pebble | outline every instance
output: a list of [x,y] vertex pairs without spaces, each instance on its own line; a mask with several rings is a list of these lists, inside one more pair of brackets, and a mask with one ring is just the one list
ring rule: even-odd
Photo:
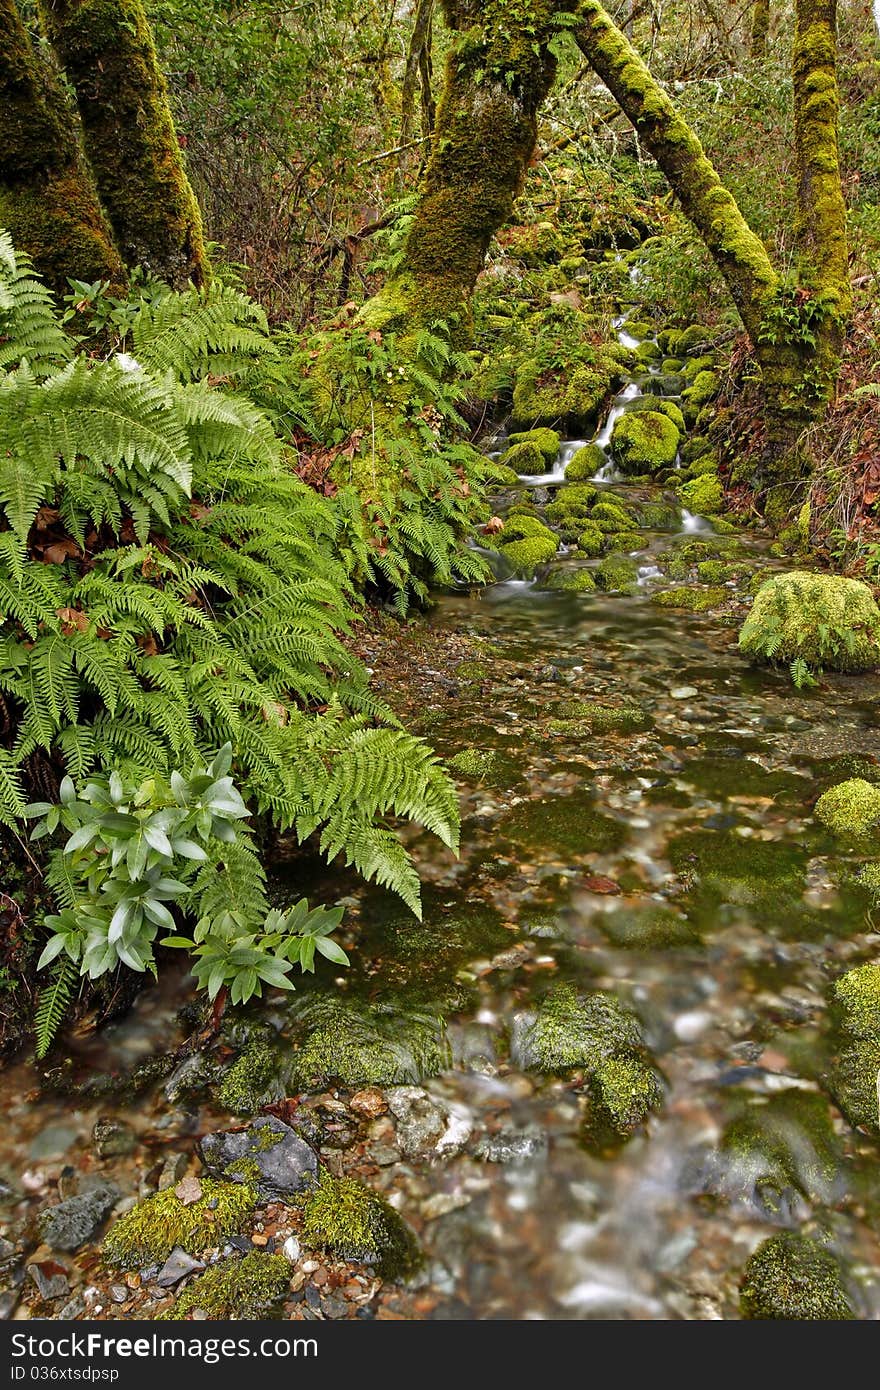
[[156,1277],[156,1283],[161,1288],[171,1287],[190,1274],[203,1270],[205,1265],[192,1257],[180,1247],[175,1247]]
[[453,1193],[439,1192],[434,1194],[422,1203],[420,1210],[423,1217],[426,1221],[434,1220],[460,1209],[470,1204],[472,1198],[466,1194],[459,1192]]
[[673,688],[670,692],[671,698],[678,700],[683,700],[692,698],[697,696],[699,692],[697,688],[692,686],[682,686]]
[[286,1259],[292,1264],[297,1264],[301,1257],[301,1247],[300,1242],[295,1235],[290,1235],[284,1242],[282,1248],[282,1252]]
[[374,1119],[383,1114],[389,1109],[385,1096],[377,1087],[368,1087],[355,1092],[349,1103],[350,1110],[359,1117],[365,1119]]
[[48,1260],[27,1265],[28,1271],[41,1297],[47,1300],[52,1300],[70,1294],[70,1286],[66,1269],[54,1261]]

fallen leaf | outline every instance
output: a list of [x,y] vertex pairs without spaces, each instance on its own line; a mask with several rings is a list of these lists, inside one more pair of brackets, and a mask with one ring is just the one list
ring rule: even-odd
[[583,885],[587,891],[604,895],[618,895],[623,892],[618,882],[608,877],[600,875],[587,875],[583,881]]

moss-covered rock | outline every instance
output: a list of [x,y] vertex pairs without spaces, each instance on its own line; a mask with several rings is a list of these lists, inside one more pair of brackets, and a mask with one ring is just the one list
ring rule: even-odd
[[499,545],[499,551],[509,563],[514,573],[523,577],[531,577],[540,566],[549,562],[556,554],[558,547],[557,536],[536,517],[524,515],[508,515]]
[[815,808],[815,817],[836,835],[847,840],[867,835],[880,821],[880,788],[858,777],[841,783],[831,788],[820,797]]
[[295,1048],[288,1062],[291,1085],[301,1089],[335,1080],[352,1087],[368,1085],[384,1086],[416,1083],[441,1072],[449,1063],[450,1052],[441,1021],[426,1014],[379,1008],[374,1005],[319,995],[292,1004]]
[[338,1256],[372,1265],[383,1278],[392,1280],[406,1277],[415,1271],[423,1260],[416,1237],[399,1215],[379,1195],[352,1179],[334,1177],[324,1169],[317,1186],[306,1199],[303,1215],[303,1238],[311,1247],[328,1249]]
[[591,480],[601,470],[607,461],[606,457],[602,449],[594,444],[588,444],[583,446],[575,452],[566,468],[565,476],[567,481],[575,482]]
[[818,1241],[787,1231],[762,1242],[747,1263],[740,1287],[740,1310],[742,1318],[756,1320],[852,1320],[855,1316],[844,1286],[840,1268],[832,1253]]
[[718,587],[704,588],[684,587],[658,591],[652,594],[650,601],[658,606],[693,612],[704,612],[718,607],[730,599],[731,595],[727,589]]
[[485,750],[474,748],[462,750],[449,759],[447,765],[452,771],[469,780],[475,780],[480,782],[489,781],[503,772],[504,760],[496,750]]
[[675,871],[688,879],[696,879],[702,890],[714,899],[749,905],[772,913],[782,918],[802,903],[808,857],[807,851],[798,845],[747,837],[730,832],[700,829],[684,831],[668,841],[667,852]]
[[680,441],[680,432],[672,420],[659,411],[626,412],[616,423],[612,434],[610,448],[616,466],[627,475],[653,474],[674,464]]
[[597,526],[590,524],[579,531],[577,539],[578,549],[588,558],[595,558],[600,555],[605,547],[605,535]]
[[606,533],[632,530],[634,524],[632,515],[623,503],[617,500],[604,500],[597,503],[590,512],[589,520],[591,525]]
[[635,350],[636,360],[642,363],[650,363],[658,361],[662,358],[662,353],[660,348],[656,341],[648,339],[641,342]]
[[592,701],[574,699],[560,703],[558,713],[562,718],[579,721],[582,725],[588,725],[593,734],[630,733],[642,731],[650,727],[650,720],[644,709],[636,705],[611,706]]
[[678,356],[688,356],[700,350],[712,345],[715,337],[715,331],[703,325],[692,325],[680,333],[672,342],[668,336],[665,343],[670,347],[674,346],[675,351]]
[[724,495],[722,484],[714,473],[706,473],[682,484],[678,490],[678,495],[684,507],[695,515],[712,516],[722,508]]
[[499,824],[499,834],[524,847],[533,854],[538,848],[548,848],[557,853],[573,856],[609,851],[620,847],[625,838],[625,827],[612,818],[604,815],[589,797],[553,796],[548,798],[528,800],[513,809]]
[[628,403],[626,408],[628,413],[642,414],[648,412],[657,412],[663,414],[675,424],[681,435],[685,434],[686,426],[684,417],[680,408],[673,400],[655,396],[641,396]]
[[697,412],[704,406],[716,398],[720,389],[720,380],[716,372],[710,371],[701,371],[694,378],[690,386],[684,391],[683,396],[686,405]]
[[183,1203],[172,1188],[163,1190],[141,1202],[113,1225],[103,1242],[103,1254],[109,1264],[125,1269],[163,1262],[175,1246],[180,1246],[195,1258],[206,1250],[223,1244],[232,1235],[240,1234],[252,1217],[257,1201],[256,1191],[247,1184],[229,1183],[201,1178],[202,1194],[196,1202]]
[[832,1014],[838,1046],[831,1078],[831,1087],[837,1103],[852,1125],[869,1129],[876,1134],[880,1128],[880,1096],[878,1092],[878,1075],[880,1071],[880,964],[868,963],[846,973],[835,982],[832,991]]
[[801,1197],[810,1203],[830,1204],[842,1196],[842,1148],[835,1134],[827,1100],[819,1094],[791,1088],[769,1096],[746,1093],[731,1098],[729,1103],[733,1112],[724,1129],[719,1148],[716,1190],[731,1199],[748,1200],[770,1219],[786,1224],[793,1214]]
[[520,443],[516,443],[506,450],[501,460],[502,465],[510,470],[517,476],[536,476],[548,471],[549,465],[538,445],[528,440]]
[[637,587],[638,575],[638,566],[627,554],[613,553],[604,558],[595,572],[597,586],[605,592],[633,593]]
[[849,672],[873,670],[880,664],[880,612],[869,588],[860,582],[835,576],[795,571],[772,577],[762,585],[740,634],[739,645],[742,652],[758,662],[787,665],[799,658],[812,667]]
[[263,1317],[288,1291],[292,1267],[283,1255],[251,1253],[244,1256],[231,1256],[214,1265],[191,1281],[179,1295],[173,1307],[162,1316],[167,1320],[184,1320],[198,1309],[208,1320],[254,1320]]
[[548,427],[527,430],[513,433],[509,437],[508,442],[511,447],[527,444],[536,446],[548,464],[553,464],[558,454],[560,446],[560,436],[557,431]]
[[700,944],[700,936],[690,921],[671,909],[653,905],[643,907],[619,909],[597,915],[596,924],[605,936],[613,945],[623,949],[652,951],[694,947]]
[[550,571],[546,576],[541,587],[549,590],[576,593],[584,593],[596,591],[596,581],[591,571],[583,566],[578,567],[570,566],[560,566]]
[[243,1115],[254,1115],[264,1106],[283,1098],[284,1088],[282,1083],[280,1062],[275,1050],[264,1043],[257,1042],[238,1058],[226,1072],[220,1084],[217,1095],[218,1103],[231,1113]]

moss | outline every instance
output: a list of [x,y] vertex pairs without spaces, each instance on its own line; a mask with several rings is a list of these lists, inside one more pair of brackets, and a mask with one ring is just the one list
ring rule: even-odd
[[547,590],[577,593],[593,592],[596,588],[596,581],[591,571],[587,568],[566,566],[551,570],[543,582],[543,587]]
[[831,1075],[831,1092],[851,1125],[878,1133],[878,1106],[878,1075],[880,1071],[880,965],[869,963],[849,971],[837,980],[832,989],[832,1019],[836,1036],[837,1050]]
[[259,1043],[249,1049],[233,1063],[222,1079],[217,1095],[218,1103],[233,1114],[253,1115],[265,1104],[278,1100],[283,1096],[283,1089],[279,1081],[279,1060],[273,1050],[265,1044]]
[[417,1015],[334,998],[320,996],[296,1002],[292,1007],[293,1020],[299,1045],[289,1059],[290,1083],[300,1089],[335,1080],[352,1087],[367,1085],[383,1086],[416,1083],[443,1070],[449,1063],[449,1050],[441,1021],[421,1012]]
[[607,1059],[591,1074],[588,1085],[588,1106],[581,1125],[580,1136],[588,1148],[600,1151],[615,1147],[627,1139],[647,1122],[651,1115],[662,1107],[663,1087],[657,1071],[639,1056],[615,1056]]
[[44,9],[50,38],[76,94],[87,157],[125,262],[142,266],[179,289],[191,281],[200,286],[208,276],[199,209],[186,176],[170,110],[166,85],[159,69],[147,18],[140,0],[55,0]]
[[645,543],[645,537],[638,531],[631,531],[615,532],[607,534],[606,538],[609,548],[615,551],[627,553],[644,549]]
[[607,462],[604,452],[596,444],[588,444],[583,446],[575,452],[566,468],[565,476],[567,481],[575,482],[591,480]]
[[384,1279],[394,1280],[407,1277],[422,1264],[422,1256],[416,1237],[398,1214],[377,1194],[350,1178],[336,1178],[323,1169],[317,1186],[306,1198],[303,1215],[303,1238],[310,1246],[328,1249],[341,1258],[355,1260],[373,1265]]
[[459,662],[454,669],[454,673],[457,680],[467,683],[477,683],[482,682],[490,678],[491,673],[489,665],[485,662],[474,659],[470,659]]
[[652,905],[644,908],[621,909],[597,915],[596,925],[613,945],[623,949],[646,950],[663,950],[691,947],[700,944],[699,934],[688,920],[670,909]]
[[605,532],[609,532],[632,529],[633,523],[633,518],[629,511],[618,501],[601,501],[591,509],[589,520],[591,525]]
[[880,964],[868,963],[850,970],[835,982],[832,993],[835,1021],[843,1033],[854,1039],[880,1039]]
[[640,343],[635,351],[635,355],[638,362],[643,363],[648,363],[655,362],[661,359],[662,355],[661,350],[656,342],[651,340],[645,340]]
[[710,475],[717,476],[719,469],[719,460],[715,454],[702,455],[687,467],[687,481]]
[[546,848],[558,853],[577,856],[610,851],[619,848],[625,839],[625,827],[599,810],[591,799],[584,797],[555,796],[544,799],[524,801],[499,823],[499,834],[533,853],[540,848]]
[[688,356],[713,343],[715,336],[714,330],[703,325],[692,325],[683,331],[678,337],[675,344],[676,353],[680,356]]
[[681,434],[685,433],[686,428],[685,419],[679,406],[673,401],[662,397],[650,396],[640,396],[627,405],[627,414],[641,414],[647,412],[654,412],[662,414],[672,421]]
[[454,772],[464,777],[482,782],[489,781],[502,770],[503,760],[498,753],[492,750],[483,750],[472,748],[461,751],[448,760],[448,767]]
[[534,535],[502,545],[500,549],[501,553],[509,563],[515,575],[528,578],[533,576],[536,570],[554,558],[558,548],[557,537],[547,530],[545,535]]
[[15,0],[0,0],[0,27],[3,37],[0,47],[0,225],[9,231],[16,246],[28,253],[51,289],[60,294],[69,292],[68,276],[91,282],[105,280],[118,292],[124,285],[125,273],[97,196],[92,176],[81,154],[66,97],[49,63],[37,55],[23,24]]
[[841,1147],[834,1130],[827,1100],[819,1094],[793,1088],[769,1096],[746,1094],[733,1097],[730,1103],[733,1112],[724,1130],[720,1144],[722,1191],[731,1198],[742,1197],[759,1205],[768,1216],[778,1216],[789,1207],[793,1190],[812,1203],[828,1204],[841,1196]]
[[749,567],[744,564],[732,563],[720,560],[708,560],[697,564],[697,574],[701,582],[712,585],[719,585],[738,580],[743,578],[749,574]]
[[634,705],[611,706],[591,701],[573,700],[561,703],[558,713],[568,719],[574,719],[588,724],[594,734],[640,732],[650,727],[650,719],[641,707]]
[[547,462],[544,455],[536,443],[525,441],[515,444],[506,451],[501,461],[503,465],[517,475],[534,476],[547,472]]
[[714,587],[705,589],[695,588],[681,588],[658,591],[652,594],[651,602],[659,606],[694,612],[703,612],[718,607],[729,600],[731,596],[727,589]]
[[683,484],[678,490],[678,495],[684,507],[689,511],[697,515],[710,516],[719,511],[723,504],[724,496],[722,484],[715,474],[706,473]]
[[603,551],[605,544],[604,534],[596,527],[590,525],[581,530],[577,538],[578,549],[589,558],[598,557]]
[[243,1257],[235,1256],[224,1259],[193,1279],[178,1296],[172,1308],[162,1316],[167,1320],[183,1320],[196,1310],[203,1312],[209,1320],[257,1320],[288,1292],[292,1267],[283,1255],[251,1253]]
[[545,427],[538,429],[514,433],[509,436],[508,442],[510,446],[514,446],[527,443],[536,446],[545,460],[552,465],[558,454],[560,446],[560,437],[557,431]]
[[852,1320],[855,1316],[844,1287],[840,1268],[832,1253],[816,1241],[792,1232],[786,1232],[765,1240],[748,1260],[740,1286],[740,1310],[742,1318],[754,1320]]
[[808,852],[798,846],[711,830],[691,830],[672,837],[666,851],[676,872],[689,878],[696,877],[705,891],[722,900],[753,905],[782,917],[803,899]]
[[680,452],[682,464],[688,466],[700,458],[713,453],[712,446],[708,438],[703,435],[693,435],[682,443]]
[[682,336],[683,330],[672,328],[664,328],[658,333],[657,338],[658,343],[664,353],[679,355],[679,346]]
[[717,397],[720,389],[720,379],[716,373],[709,371],[702,371],[696,375],[692,383],[684,392],[684,400],[692,411],[698,411]]
[[595,574],[597,586],[607,592],[617,592],[629,594],[635,591],[638,578],[638,566],[629,556],[616,553],[607,556],[596,569]]
[[655,472],[673,465],[677,455],[680,438],[679,430],[667,416],[658,411],[626,412],[615,424],[611,440],[611,450],[616,466],[629,476]]
[[180,1246],[195,1257],[241,1232],[252,1216],[256,1206],[257,1194],[248,1184],[227,1183],[201,1177],[202,1196],[195,1202],[184,1205],[171,1187],[141,1202],[113,1225],[103,1243],[103,1254],[109,1264],[127,1269],[163,1262],[175,1246]]
[[880,823],[880,788],[856,777],[832,787],[821,796],[815,807],[815,817],[836,835],[851,840],[865,835]]
[[774,576],[762,584],[739,638],[740,651],[754,660],[770,664],[789,664],[799,657],[810,666],[848,672],[874,670],[880,663],[880,613],[869,588],[860,582],[839,577],[796,571]]

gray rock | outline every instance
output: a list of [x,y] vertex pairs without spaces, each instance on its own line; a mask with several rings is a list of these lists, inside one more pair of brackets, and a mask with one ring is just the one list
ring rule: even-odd
[[68,1302],[64,1304],[60,1310],[53,1315],[58,1320],[75,1320],[81,1317],[86,1311],[86,1304],[82,1293],[76,1292]]
[[221,1069],[202,1053],[194,1053],[181,1062],[166,1081],[164,1091],[167,1100],[172,1104],[196,1096],[203,1090],[217,1081],[221,1073]]
[[190,1274],[201,1271],[205,1268],[204,1263],[195,1259],[180,1247],[174,1247],[155,1279],[157,1284],[161,1288],[172,1287]]
[[476,1147],[475,1156],[487,1162],[506,1164],[529,1161],[546,1155],[548,1144],[546,1133],[536,1130],[517,1131],[506,1129],[493,1135],[485,1136]]
[[300,1191],[311,1184],[317,1172],[318,1160],[314,1150],[291,1128],[274,1116],[256,1118],[245,1130],[221,1131],[205,1136],[200,1145],[202,1160],[210,1173],[230,1181],[254,1184],[262,1197],[283,1197]]
[[134,1150],[136,1143],[136,1136],[132,1127],[123,1121],[109,1117],[100,1117],[96,1122],[93,1129],[93,1144],[99,1157],[104,1158],[126,1156]]
[[68,1295],[70,1291],[70,1286],[66,1270],[50,1260],[28,1265],[28,1271],[41,1297],[47,1300],[51,1300]]
[[86,1192],[68,1198],[41,1214],[39,1223],[41,1235],[51,1249],[61,1251],[74,1251],[97,1234],[102,1224],[121,1196],[119,1188],[112,1182],[103,1181]]
[[158,1180],[158,1187],[160,1191],[173,1187],[185,1176],[189,1163],[188,1154],[171,1152],[165,1159]]
[[295,1235],[290,1235],[284,1242],[282,1248],[282,1252],[286,1259],[292,1264],[297,1264],[301,1257],[301,1246],[299,1240]]
[[472,1130],[472,1123],[464,1107],[443,1103],[421,1088],[412,1086],[402,1086],[389,1089],[386,1094],[390,1110],[395,1117],[398,1146],[407,1157],[434,1154],[451,1157],[460,1152],[470,1137]]
[[111,1284],[109,1287],[110,1296],[114,1303],[124,1303],[130,1296],[127,1286],[120,1284]]

